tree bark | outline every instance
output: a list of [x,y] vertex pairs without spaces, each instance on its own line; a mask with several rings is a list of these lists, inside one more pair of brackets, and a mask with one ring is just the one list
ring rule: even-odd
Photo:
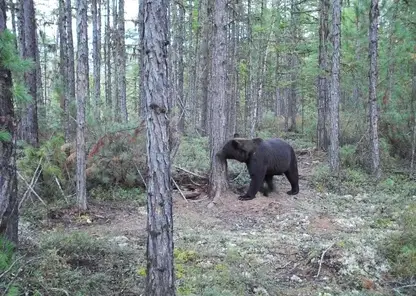
[[117,63],[116,67],[118,68],[117,74],[118,80],[118,96],[120,100],[120,113],[122,122],[127,122],[128,120],[127,102],[126,89],[126,58],[125,35],[125,30],[124,7],[124,0],[119,0],[118,5],[118,13],[117,17],[118,29],[117,40],[118,48]]
[[415,174],[415,167],[414,162],[415,164],[416,148],[416,112],[415,108],[416,98],[416,63],[414,60],[412,67],[412,81],[411,102],[411,115],[413,119],[413,124],[412,131],[413,129],[412,138],[411,157],[410,168],[413,174]]
[[59,0],[59,29],[60,51],[60,63],[61,89],[61,106],[63,110],[64,135],[66,143],[70,142],[71,136],[70,132],[69,109],[69,104],[68,87],[69,89],[68,65],[69,61],[68,56],[67,26],[66,28],[67,23],[66,19],[67,15],[65,11],[65,0]]
[[[139,69],[140,73],[139,84],[139,118],[143,118],[145,117],[145,113],[146,107],[145,109],[146,101],[144,95],[143,88],[143,84],[142,84],[144,80],[143,74],[144,74],[143,66],[143,62],[144,54],[142,48],[139,48]],[[140,44],[144,41],[141,39],[143,35],[144,23],[144,15],[145,3],[144,5],[145,0],[138,0],[139,2],[138,23],[139,39],[140,37]]]
[[[75,57],[73,40],[72,23],[72,7],[71,0],[66,0],[66,9],[67,17],[66,15],[67,25],[67,31],[68,53],[68,84],[69,92],[68,90],[69,98],[69,104],[73,104],[75,101]],[[73,114],[70,112],[68,112],[68,120],[71,127],[71,134],[73,131],[72,125],[73,119]]]
[[88,46],[87,23],[87,0],[77,0],[77,77],[76,90],[77,112],[77,136],[76,140],[77,176],[77,201],[78,207],[82,210],[87,210],[86,182],[86,157],[85,134],[85,109],[89,94],[88,87]]
[[93,83],[94,87],[93,90],[94,104],[94,108],[93,113],[95,114],[95,118],[98,122],[100,120],[101,112],[101,75],[100,71],[101,67],[101,0],[92,0],[91,11],[92,16],[93,34]]
[[210,110],[208,98],[209,81],[209,77],[211,72],[211,65],[210,61],[211,53],[210,49],[211,43],[211,36],[212,26],[211,22],[212,12],[212,0],[207,1],[201,1],[201,9],[203,16],[203,29],[201,47],[201,60],[200,64],[202,69],[200,70],[201,76],[201,91],[202,103],[201,126],[201,133],[204,137],[210,133]]
[[[8,133],[9,139],[0,140],[0,236],[3,236],[17,246],[18,242],[18,222],[19,216],[18,212],[17,193],[16,162],[16,136],[15,132],[16,128],[16,121],[14,111],[12,88],[12,78],[10,70],[3,67],[2,63],[0,63],[0,131]],[[6,5],[5,0],[0,0],[0,36],[3,35],[6,29]]]
[[[178,13],[178,31],[176,35],[177,55],[176,61],[177,63],[177,85],[176,89],[177,93],[177,102],[176,102],[179,106],[179,119],[178,128],[181,133],[183,133],[185,129],[185,117],[186,103],[186,99],[184,95],[184,51],[185,29],[184,20],[185,22],[185,10],[183,2],[178,5],[177,9]],[[192,35],[192,31],[188,34]],[[192,20],[189,21],[192,23]],[[188,41],[191,42],[191,40]]]
[[209,195],[213,198],[213,202],[216,203],[228,186],[227,181],[227,163],[219,159],[216,155],[220,150],[225,142],[227,133],[226,128],[227,125],[226,102],[227,59],[226,54],[227,29],[226,24],[226,0],[215,0],[213,12],[214,14],[212,63],[212,76],[210,85],[209,98],[211,112],[210,153],[211,164],[209,184]]
[[331,80],[330,103],[330,123],[331,121],[330,130],[330,144],[329,157],[330,169],[332,173],[338,176],[340,169],[339,140],[339,113],[340,91],[340,62],[341,54],[340,56],[341,44],[341,0],[334,0],[332,7],[332,44],[333,50],[332,57]]
[[169,111],[167,46],[168,42],[168,26],[167,9],[170,1],[156,0],[148,3],[144,6],[144,28],[142,32],[142,41],[144,73],[142,85],[146,86],[143,90],[146,101],[147,144],[148,164],[149,171],[148,176],[148,200],[147,204],[148,216],[147,225],[148,229],[147,252],[147,278],[146,295],[153,296],[165,296],[175,295],[173,253],[173,247],[172,194],[170,180],[170,156],[168,118]]
[[111,44],[111,40],[110,13],[110,0],[108,0],[106,4],[107,5],[105,29],[105,43],[104,47],[105,53],[104,51],[105,67],[105,88],[106,92],[105,94],[107,107],[111,114],[113,104],[112,91],[112,79],[111,58],[112,48]]
[[330,4],[328,0],[320,0],[320,16],[319,39],[319,65],[318,88],[318,99],[317,106],[318,104],[317,132],[317,147],[319,150],[326,151],[328,148],[327,115],[327,107],[326,109],[328,98],[328,75],[327,77],[328,69],[328,44],[327,46],[329,32],[328,25],[328,12]]
[[22,139],[34,147],[38,147],[38,120],[37,107],[38,99],[37,81],[38,69],[37,65],[36,30],[35,9],[33,0],[20,0],[24,3],[21,7],[23,8],[24,36],[24,40],[23,57],[31,60],[34,62],[34,66],[29,71],[25,72],[24,77],[25,83],[28,89],[28,93],[32,97],[32,101],[26,104],[23,112],[21,121]]
[[378,0],[371,0],[369,18],[370,25],[369,26],[369,56],[370,60],[369,77],[369,108],[370,112],[369,129],[371,145],[372,165],[372,172],[377,181],[381,176],[379,147],[378,128],[378,115],[377,92],[377,87],[378,69],[377,65],[378,45],[378,36],[379,14]]

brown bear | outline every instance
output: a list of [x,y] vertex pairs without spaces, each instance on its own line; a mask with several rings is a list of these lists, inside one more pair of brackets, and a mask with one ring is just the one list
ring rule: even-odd
[[[254,199],[257,192],[261,191],[266,196],[274,190],[273,179],[274,175],[285,175],[290,183],[292,188],[287,194],[292,195],[298,194],[299,190],[299,178],[297,164],[297,159],[293,147],[283,140],[276,138],[268,139],[264,140],[260,138],[256,138],[252,139],[235,137],[234,139],[227,141],[221,150],[216,155],[225,162],[228,159],[233,159],[243,163],[246,163],[251,180],[250,185],[246,194],[238,197],[239,200],[249,200]],[[262,187],[265,181],[268,188]],[[238,134],[233,135],[238,137]]]

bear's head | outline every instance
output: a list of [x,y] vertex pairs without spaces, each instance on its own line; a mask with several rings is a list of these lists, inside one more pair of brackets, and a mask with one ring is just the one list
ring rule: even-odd
[[230,159],[234,159],[240,162],[247,162],[252,154],[263,140],[260,138],[249,139],[245,138],[233,138],[225,143],[223,147],[217,154],[217,156],[224,160]]

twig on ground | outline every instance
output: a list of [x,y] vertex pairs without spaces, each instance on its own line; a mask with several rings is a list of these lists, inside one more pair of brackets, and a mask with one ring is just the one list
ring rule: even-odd
[[57,184],[61,192],[61,193],[65,200],[67,204],[69,203],[68,199],[67,199],[65,194],[61,186],[57,177],[55,175],[55,181]]
[[43,287],[46,288],[48,290],[56,291],[61,292],[68,296],[69,296],[69,293],[65,290],[61,288],[47,287]]
[[142,174],[141,173],[140,169],[138,167],[136,163],[135,165],[136,169],[139,175],[142,180],[142,181],[144,184],[145,188],[147,188],[147,186],[144,178]]
[[[43,159],[43,156],[39,161],[39,163],[32,177],[29,185],[33,187],[33,183],[34,185],[37,181],[40,175],[40,171],[38,174],[38,172],[41,166],[41,163]],[[21,205],[26,198],[27,195],[30,190],[28,187],[23,195],[18,207],[19,209],[21,206]]]
[[322,265],[323,260],[326,253],[335,243],[334,242],[330,244],[330,246],[323,251],[319,262],[319,266],[318,271],[316,277],[317,278],[319,277]]
[[172,176],[171,179],[175,186],[178,190],[185,201],[188,202],[188,201],[185,196],[176,182],[173,178]]
[[1,274],[0,275],[0,279],[11,270],[16,263],[23,258],[25,257],[23,256],[22,256],[18,258],[9,266],[10,267]]
[[175,166],[175,168],[183,171],[189,174],[202,179],[206,179],[207,178],[196,173],[190,171],[181,167],[173,165],[174,168]]
[[406,288],[416,288],[416,284],[412,284],[410,285],[406,285],[395,288],[393,290],[399,294],[399,295],[403,295],[399,290]]
[[[33,188],[25,179],[21,174],[17,171],[18,176],[22,179],[35,196],[42,202],[44,206],[48,206],[47,205],[43,200],[36,192]],[[23,198],[21,202],[19,205],[19,208],[21,204],[23,200]]]
[[2,295],[3,296],[7,295],[7,293],[9,290],[11,286],[22,270],[24,268],[22,267],[21,266],[14,276],[10,281],[6,287]]

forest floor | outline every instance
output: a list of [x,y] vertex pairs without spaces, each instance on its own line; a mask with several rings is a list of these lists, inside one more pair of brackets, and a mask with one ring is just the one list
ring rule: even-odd
[[[296,196],[286,195],[291,186],[283,176],[275,177],[276,191],[267,198],[260,194],[252,201],[237,201],[237,193],[230,192],[213,208],[207,207],[209,201],[204,197],[194,201],[185,201],[177,192],[174,196],[174,228],[175,260],[178,295],[368,295],[393,295],[386,261],[379,253],[379,247],[386,235],[397,230],[396,219],[405,205],[389,207],[396,200],[392,197],[375,196],[371,194],[347,195],[343,196],[318,192],[308,184],[314,169],[323,159],[319,157],[308,154],[299,157],[300,183],[300,193]],[[92,278],[97,271],[106,274],[110,288],[106,291],[101,287],[97,292],[70,294],[77,295],[144,295],[146,232],[146,206],[137,207],[133,202],[91,202],[89,214],[81,217],[64,208],[49,213],[46,219],[37,222],[38,227],[32,227],[30,223],[23,221],[22,234],[28,245],[37,244],[39,237],[83,232],[92,238],[113,243],[126,252],[117,264],[124,267],[85,260],[71,261],[71,269],[87,268],[86,275]],[[63,295],[74,289],[59,281],[54,284],[62,287],[45,288],[49,295]],[[92,257],[96,260],[110,260],[111,256]],[[55,245],[57,249],[62,248],[62,240]]]

